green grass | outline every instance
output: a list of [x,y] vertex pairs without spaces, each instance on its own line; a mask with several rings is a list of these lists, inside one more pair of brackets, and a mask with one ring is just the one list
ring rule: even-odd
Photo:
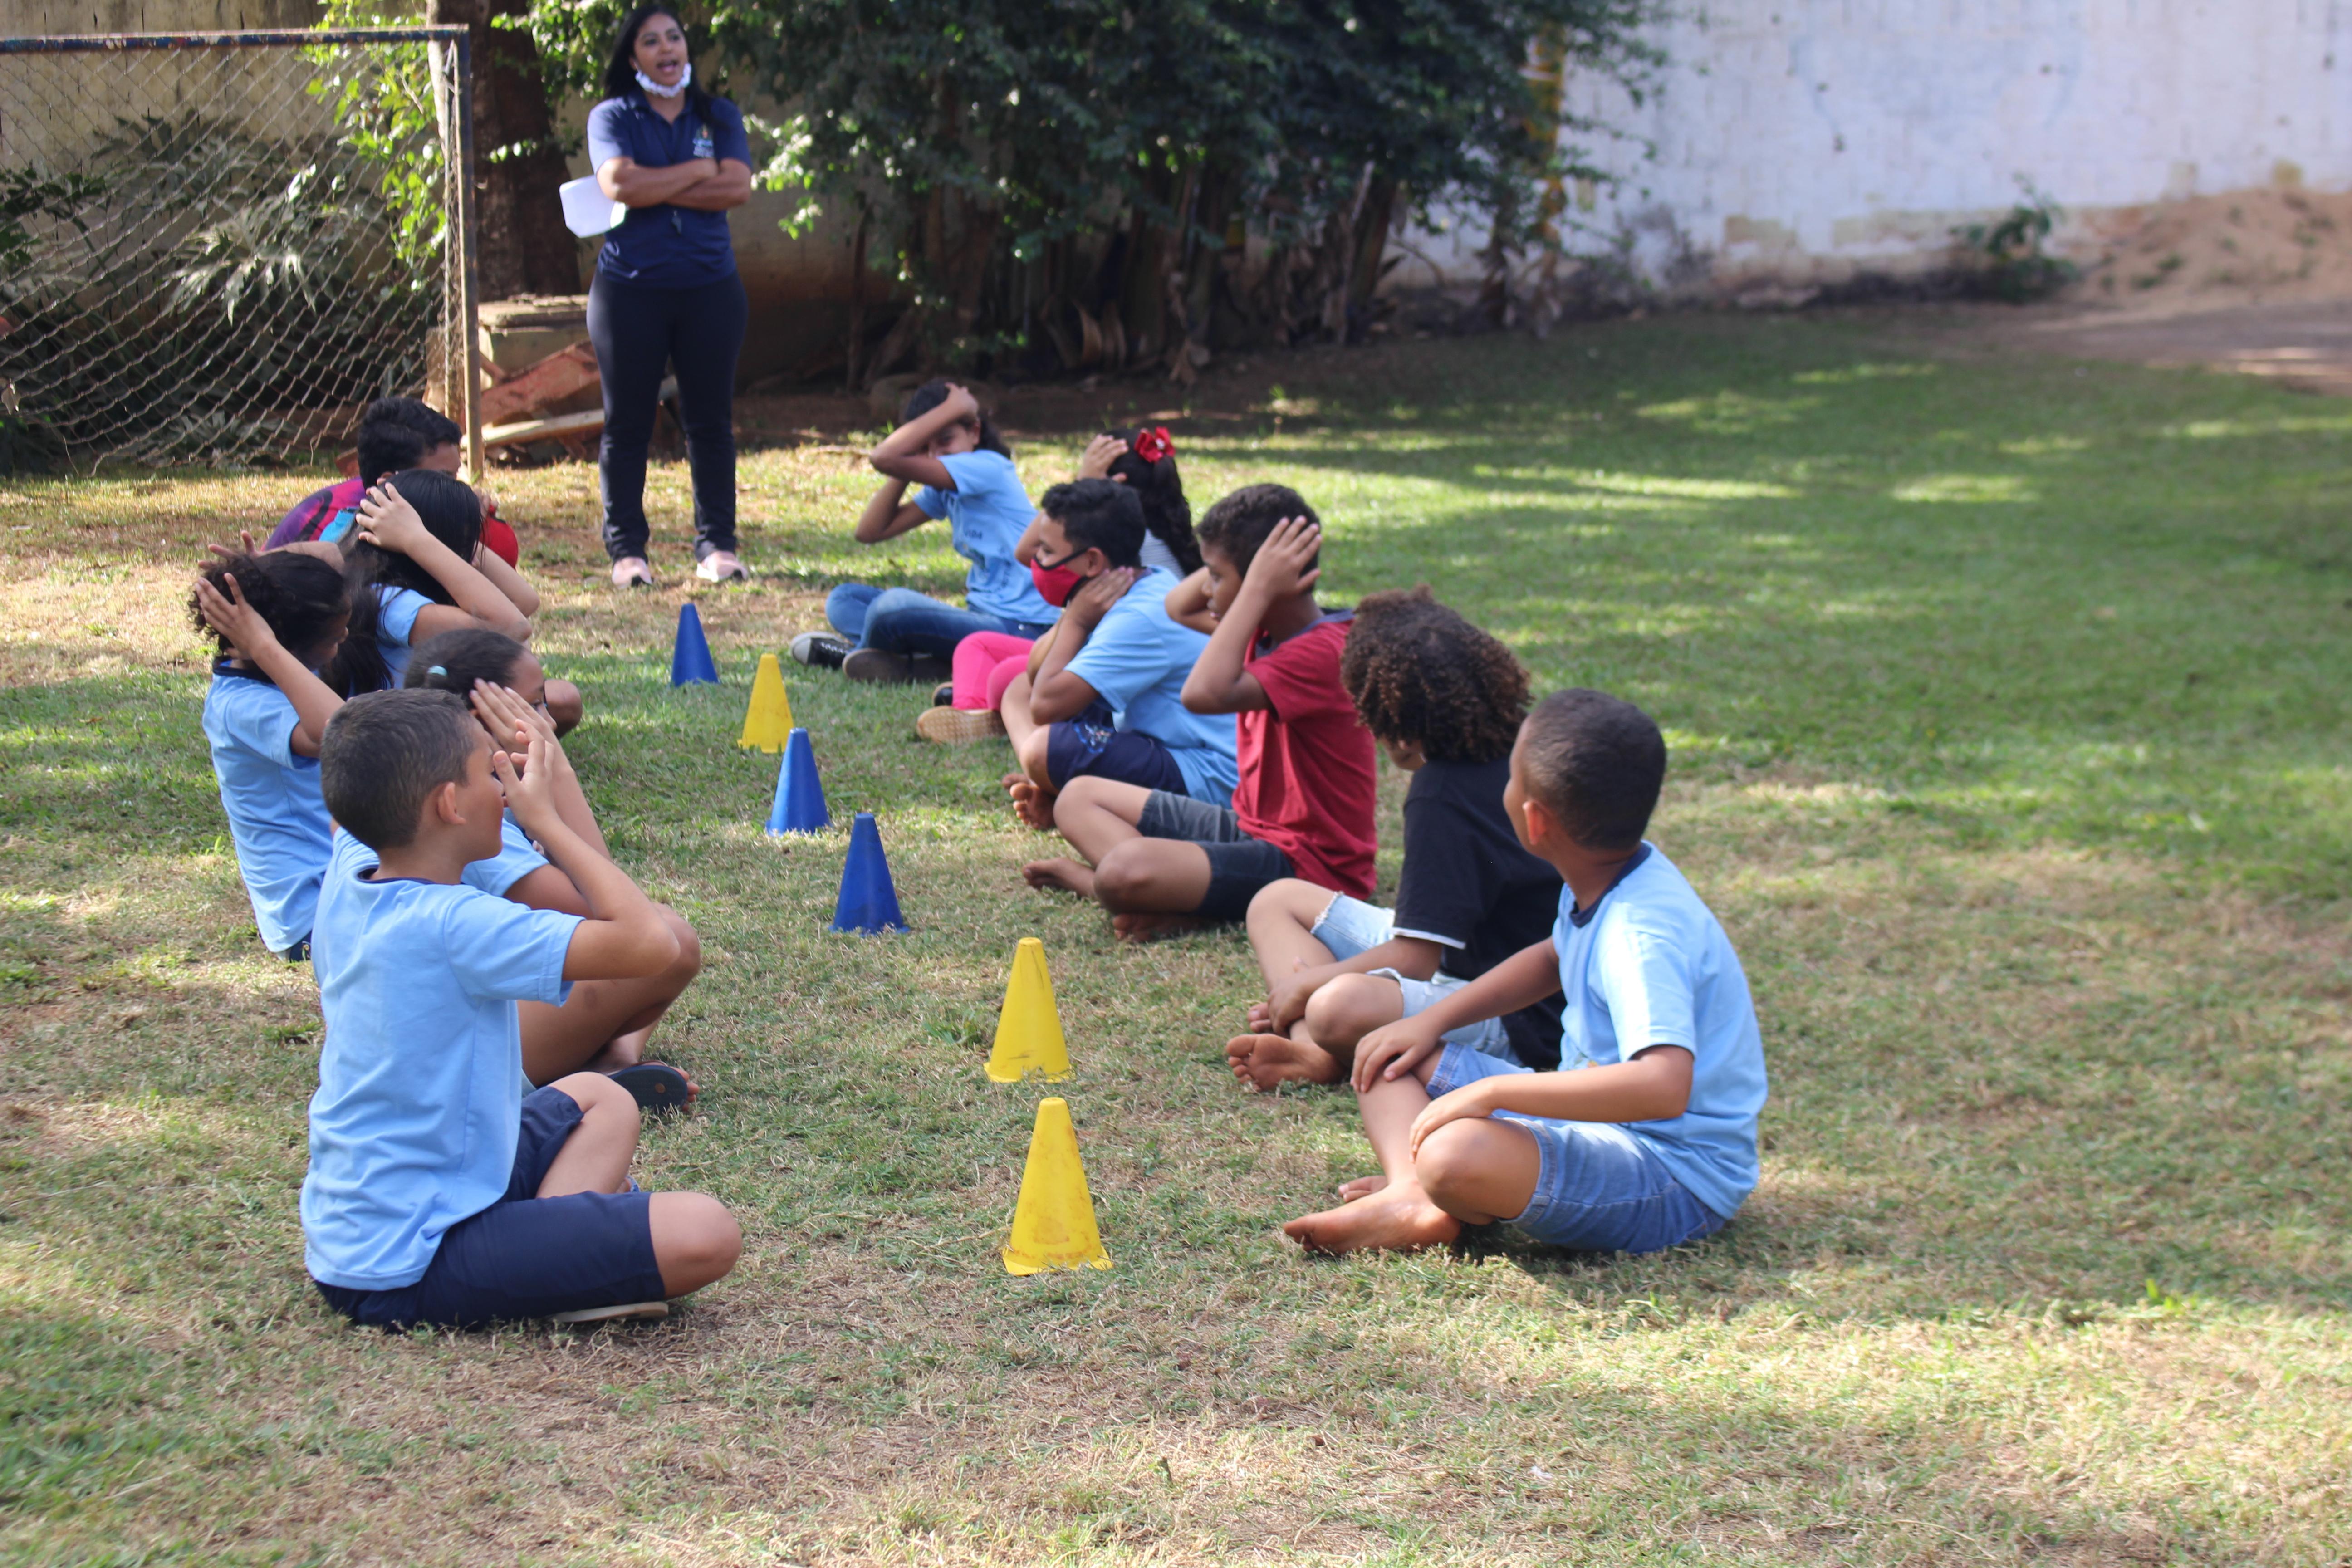
[[[913,932],[862,942],[826,931],[844,837],[770,842],[760,834],[775,762],[733,750],[754,654],[812,623],[822,589],[851,574],[950,589],[959,565],[931,530],[877,552],[846,542],[862,475],[838,448],[754,454],[742,479],[754,587],[698,597],[729,685],[675,694],[664,683],[677,591],[617,603],[597,583],[586,468],[500,476],[551,602],[541,644],[592,705],[572,750],[621,859],[701,930],[709,966],[661,1038],[705,1088],[698,1114],[647,1131],[642,1178],[719,1193],[745,1221],[745,1265],[667,1324],[621,1333],[383,1337],[338,1328],[304,1284],[294,1203],[319,1037],[309,978],[258,952],[196,727],[203,660],[175,604],[198,542],[283,508],[285,480],[178,478],[0,488],[0,1559],[34,1563],[1528,1563],[2341,1562],[2352,1446],[2352,956],[2344,649],[2352,627],[2352,408],[2221,377],[1907,349],[1837,321],[1692,319],[1298,358],[1174,421],[1196,506],[1247,479],[1295,483],[1327,520],[1329,597],[1421,581],[1514,644],[1544,687],[1594,684],[1643,701],[1669,731],[1675,772],[1654,832],[1726,920],[1756,987],[1774,1080],[1759,1192],[1717,1238],[1649,1260],[1564,1258],[1500,1236],[1460,1256],[1308,1260],[1273,1228],[1370,1164],[1344,1094],[1240,1095],[1219,1065],[1254,973],[1231,933],[1123,950],[1087,910],[1018,885],[1034,842],[1002,808],[1003,748],[929,749],[909,732],[917,696],[793,679],[835,815],[877,811]],[[1115,1269],[1014,1281],[997,1264],[1039,1086],[991,1086],[979,1069],[1015,941],[1044,937],[1078,1072],[1067,1086]],[[1085,429],[1069,418],[1020,438],[1033,489],[1067,469]],[[1385,778],[1382,882],[1394,886],[1398,780]],[[656,469],[656,515],[681,515],[684,473]]]

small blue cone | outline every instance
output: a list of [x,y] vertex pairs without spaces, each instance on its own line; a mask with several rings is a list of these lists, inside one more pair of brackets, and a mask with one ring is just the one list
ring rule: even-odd
[[[772,810],[765,829],[769,835],[820,832],[832,826],[806,729],[795,727],[790,732],[782,761]],[[883,879],[887,886],[887,869]]]
[[885,930],[909,930],[901,914],[874,816],[870,812],[858,812],[855,819],[832,930],[875,933]]
[[696,606],[691,602],[681,605],[675,645],[671,679],[674,688],[695,683],[719,684],[719,678]]

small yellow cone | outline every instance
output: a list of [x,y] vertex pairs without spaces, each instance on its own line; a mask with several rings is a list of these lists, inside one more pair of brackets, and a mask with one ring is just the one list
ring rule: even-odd
[[755,748],[771,755],[779,752],[786,743],[794,722],[777,656],[770,652],[761,657],[738,748]]
[[1034,1071],[1055,1082],[1067,1078],[1072,1071],[1041,941],[1034,937],[1020,940],[986,1068],[988,1078],[998,1082],[1015,1082]]
[[1113,1264],[1102,1244],[1068,1107],[1065,1099],[1048,1098],[1039,1103],[1009,1244],[1001,1253],[1008,1273],[1023,1277],[1047,1269],[1088,1267],[1108,1270]]

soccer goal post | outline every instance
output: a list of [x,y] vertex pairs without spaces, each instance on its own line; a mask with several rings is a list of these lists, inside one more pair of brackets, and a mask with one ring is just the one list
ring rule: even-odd
[[311,460],[341,447],[366,402],[392,394],[423,396],[467,430],[469,464],[479,474],[470,49],[463,26],[412,26],[276,31],[0,37],[0,473],[184,464],[232,467]]

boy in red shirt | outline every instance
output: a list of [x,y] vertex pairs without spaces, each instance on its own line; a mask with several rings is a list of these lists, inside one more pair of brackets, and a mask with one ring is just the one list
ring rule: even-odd
[[1238,779],[1230,811],[1177,795],[1088,776],[1075,778],[1055,803],[1055,826],[1093,868],[1062,857],[1024,867],[1031,886],[1060,888],[1095,899],[1112,913],[1114,931],[1128,940],[1144,940],[1165,931],[1242,919],[1257,889],[1282,878],[1298,878],[1360,898],[1370,895],[1374,873],[1374,745],[1339,678],[1339,658],[1352,616],[1321,609],[1314,596],[1320,542],[1319,521],[1302,498],[1286,486],[1256,484],[1235,491],[1209,509],[1196,529],[1205,573],[1170,594],[1167,611],[1179,618],[1205,605],[1217,626],[1182,689],[1183,704],[1194,712],[1236,714]]

